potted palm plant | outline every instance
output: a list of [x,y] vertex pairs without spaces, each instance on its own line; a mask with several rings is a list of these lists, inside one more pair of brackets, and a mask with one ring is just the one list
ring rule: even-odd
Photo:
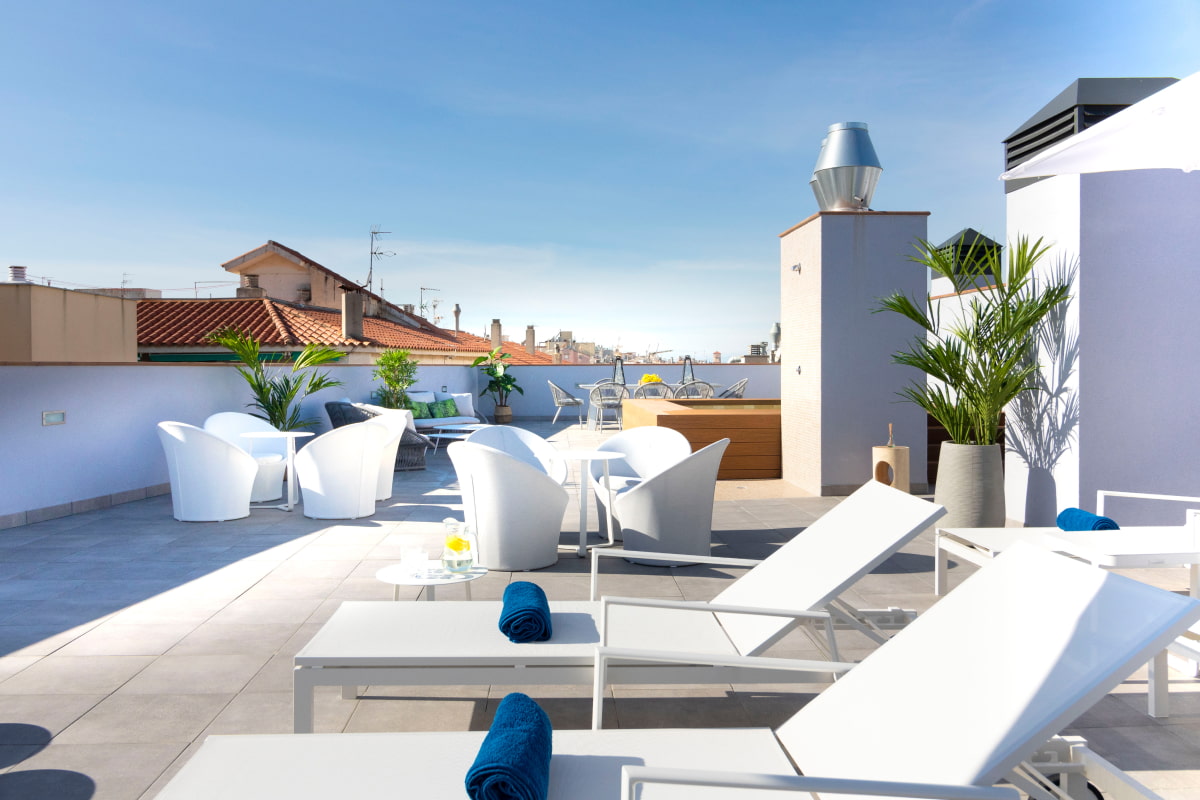
[[919,325],[923,331],[909,346],[893,355],[893,362],[921,370],[928,377],[924,383],[913,383],[900,392],[903,398],[920,406],[947,430],[951,441],[942,444],[935,485],[935,501],[947,508],[944,527],[997,527],[1005,524],[1003,466],[998,437],[1002,413],[1007,405],[1023,393],[1036,390],[1032,377],[1040,369],[1035,345],[1037,331],[1049,314],[1069,297],[1069,282],[1060,276],[1041,280],[1034,276],[1034,268],[1050,247],[1022,236],[1010,247],[1002,281],[1000,249],[973,245],[963,251],[937,249],[925,240],[919,243],[912,260],[929,268],[935,276],[950,279],[958,306],[935,303],[931,296],[919,302],[898,292],[883,299],[876,310],[901,314]]
[[509,371],[506,362],[510,355],[503,352],[497,347],[484,356],[477,357],[471,365],[479,367],[488,378],[488,382],[480,395],[494,395],[495,404],[494,417],[495,424],[507,424],[512,422],[512,411],[508,404],[510,394],[514,391],[523,394],[523,389],[517,385],[516,378]]
[[343,385],[341,381],[330,379],[327,372],[311,372],[311,368],[340,359],[341,352],[315,343],[308,344],[295,358],[288,371],[282,367],[268,368],[261,359],[259,342],[244,331],[233,327],[226,327],[212,332],[206,338],[210,341],[231,350],[243,364],[236,369],[250,387],[254,400],[246,405],[259,411],[252,415],[265,420],[278,430],[285,431],[311,427],[317,420],[300,418],[301,404],[305,397],[320,390]]

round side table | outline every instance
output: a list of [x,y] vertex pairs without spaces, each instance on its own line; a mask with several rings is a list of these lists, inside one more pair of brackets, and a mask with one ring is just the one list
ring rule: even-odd
[[376,574],[377,579],[394,585],[393,600],[399,600],[399,586],[414,586],[427,587],[423,598],[427,601],[436,600],[436,588],[444,586],[464,584],[467,600],[471,600],[471,582],[487,574],[489,570],[478,566],[461,573],[450,572],[440,566],[440,561],[427,561],[422,566],[415,569],[412,564],[397,564],[382,568]]

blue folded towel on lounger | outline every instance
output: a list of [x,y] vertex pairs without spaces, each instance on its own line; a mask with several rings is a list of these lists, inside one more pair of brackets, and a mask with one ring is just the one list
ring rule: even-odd
[[1059,528],[1066,531],[1113,530],[1119,530],[1118,524],[1111,518],[1094,514],[1081,509],[1072,507],[1064,510],[1058,515],[1056,523]]
[[552,634],[550,611],[545,593],[537,584],[526,581],[511,582],[506,588],[503,597],[503,607],[499,622],[499,628],[512,642],[519,643],[549,640]]
[[465,779],[467,794],[473,800],[543,800],[547,797],[551,754],[552,727],[549,718],[536,702],[523,693],[515,692],[509,694],[501,701],[487,735]]

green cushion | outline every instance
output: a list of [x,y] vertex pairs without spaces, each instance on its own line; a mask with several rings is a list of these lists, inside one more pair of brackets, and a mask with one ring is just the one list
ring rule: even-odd
[[453,398],[447,399],[428,404],[429,410],[434,418],[445,418],[459,416],[457,407]]
[[434,416],[430,409],[431,404],[418,401],[411,401],[412,411],[415,419],[429,419]]

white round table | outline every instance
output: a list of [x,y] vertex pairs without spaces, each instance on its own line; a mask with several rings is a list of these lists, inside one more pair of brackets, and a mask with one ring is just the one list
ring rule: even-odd
[[407,563],[397,564],[382,568],[376,574],[376,579],[395,585],[393,600],[399,600],[399,586],[416,586],[427,587],[423,598],[427,601],[436,600],[436,591],[438,587],[460,584],[464,585],[467,600],[471,600],[471,582],[487,574],[488,569],[476,566],[462,573],[452,572],[443,568],[440,561],[426,561],[415,565]]
[[606,505],[608,529],[608,545],[614,544],[614,531],[612,517],[612,493],[609,481],[608,461],[623,458],[625,454],[614,451],[591,449],[568,449],[556,451],[558,457],[568,460],[576,460],[580,461],[579,505],[580,509],[579,520],[579,545],[577,551],[578,557],[585,557],[587,549],[586,541],[587,533],[587,488],[590,483],[590,471],[587,465],[592,461],[601,461],[603,468],[604,485],[609,494],[608,501]]
[[245,432],[239,435],[245,438],[287,438],[286,474],[288,486],[286,504],[274,506],[256,506],[259,507],[275,507],[289,512],[293,510],[296,500],[295,490],[298,483],[295,478],[294,461],[296,448],[295,443],[297,438],[314,436],[314,432],[290,430],[292,431],[269,431]]

